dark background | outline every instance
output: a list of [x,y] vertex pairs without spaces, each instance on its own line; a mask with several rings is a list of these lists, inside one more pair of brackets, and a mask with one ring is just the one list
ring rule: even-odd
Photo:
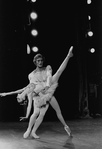
[[[70,60],[66,69],[63,73],[59,81],[59,86],[55,92],[55,96],[58,101],[62,111],[63,116],[67,120],[71,118],[75,118],[79,113],[79,87],[80,73],[79,69],[80,65],[84,63],[86,67],[82,66],[82,71],[86,68],[89,83],[91,79],[97,84],[98,92],[98,97],[97,102],[101,103],[101,75],[102,73],[101,68],[102,62],[101,58],[102,54],[101,50],[102,46],[102,34],[101,36],[102,30],[101,28],[102,24],[102,9],[101,11],[102,4],[101,0],[97,0],[90,5],[87,5],[86,0],[74,0],[70,1],[52,0],[53,1],[43,0],[44,1],[39,0],[35,3],[31,3],[30,1],[22,0],[11,0],[5,1],[1,0],[0,3],[0,92],[7,92],[16,90],[26,86],[29,82],[28,81],[28,75],[35,67],[33,63],[33,58],[36,53],[32,52],[28,56],[26,48],[28,43],[31,47],[36,45],[39,49],[39,53],[43,54],[45,58],[45,66],[49,64],[51,65],[53,70],[53,74],[54,74],[66,56],[69,49],[72,44],[74,47],[74,57],[70,59]],[[18,121],[20,116],[24,116],[25,112],[26,106],[22,106],[17,103],[16,95],[10,95],[12,96],[0,97],[0,121]],[[57,120],[54,110],[50,107],[46,115],[45,120]],[[38,13],[38,19],[34,22],[28,18],[33,9],[34,10]],[[94,34],[94,36],[90,38],[85,36],[87,33],[90,22],[91,28]],[[31,36],[30,31],[35,27],[38,31],[38,36],[36,37]],[[97,50],[94,54],[90,53],[88,49],[93,47]],[[91,21],[88,20],[88,14],[92,17]]]

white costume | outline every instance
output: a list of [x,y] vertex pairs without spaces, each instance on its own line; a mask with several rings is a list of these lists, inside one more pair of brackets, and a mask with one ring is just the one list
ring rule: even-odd
[[[36,73],[36,70],[35,70],[28,75],[28,76],[30,83],[26,88],[21,94],[18,94],[18,98],[21,100],[19,101],[24,100],[25,100],[25,96],[29,94],[29,93],[33,93],[33,97],[34,103],[37,107],[40,107],[47,104],[45,103],[48,102],[51,98],[58,84],[59,83],[55,83],[51,84],[52,76],[52,71],[51,66],[47,65],[49,66],[45,67],[47,68],[41,71],[37,71]],[[45,93],[45,94],[42,92],[47,85],[49,88]]]
[[50,100],[54,93],[56,88],[57,88],[58,84],[59,83],[53,83],[50,87],[46,92],[44,95],[41,91],[39,94],[39,96],[37,96],[33,97],[34,101],[35,101],[35,105],[38,107],[41,107],[46,105]]
[[31,85],[33,83],[35,86],[34,92],[38,93],[42,90],[47,86],[51,87],[50,86],[50,82],[51,72],[51,67],[49,66],[47,66],[46,69],[39,72],[36,72],[36,70],[29,74],[28,79],[29,77],[30,83]]

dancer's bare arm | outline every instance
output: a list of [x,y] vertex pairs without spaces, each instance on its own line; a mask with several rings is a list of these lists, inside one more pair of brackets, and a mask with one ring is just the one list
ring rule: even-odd
[[[18,94],[22,92],[27,89],[30,90],[30,86],[31,88],[32,86],[31,87],[29,83],[27,86],[21,89],[15,91],[3,93],[0,93],[0,96],[5,96],[14,94]],[[34,84],[33,85],[34,87]]]
[[21,121],[28,118],[30,114],[32,105],[33,94],[31,93],[29,94],[30,98],[28,96],[28,103],[26,115],[25,117],[20,117],[20,121]]
[[[14,94],[18,94],[22,92],[29,87],[29,83],[27,86],[21,89],[14,91],[4,93],[6,92],[2,93],[0,93],[0,96],[5,96]],[[28,76],[29,82],[30,80],[30,75],[32,74],[31,72]]]
[[0,93],[0,96],[5,96],[9,95],[16,94],[20,93],[25,90],[26,87],[23,88],[16,91],[8,92],[4,93]]

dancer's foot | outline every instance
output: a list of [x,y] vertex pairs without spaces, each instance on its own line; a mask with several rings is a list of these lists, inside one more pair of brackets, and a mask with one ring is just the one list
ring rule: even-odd
[[31,136],[36,139],[37,139],[41,138],[35,134],[36,133],[31,133]]
[[73,57],[73,52],[72,54],[73,46],[71,46],[69,50],[68,55],[69,57]]
[[64,128],[67,133],[69,137],[73,137],[70,129],[68,126],[65,126]]
[[24,133],[23,137],[24,139],[28,138],[29,134],[30,134],[30,130],[28,130]]

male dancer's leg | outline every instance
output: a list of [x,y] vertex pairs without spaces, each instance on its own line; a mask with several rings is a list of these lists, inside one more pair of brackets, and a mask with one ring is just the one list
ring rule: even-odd
[[34,112],[31,116],[30,119],[27,130],[24,134],[23,137],[26,138],[28,137],[35,122],[38,115],[39,115],[40,111],[40,109],[36,106],[34,106]]
[[31,135],[35,138],[39,138],[40,137],[36,135],[36,132],[38,128],[42,122],[45,114],[48,109],[49,105],[48,103],[46,106],[47,107],[44,107],[40,108],[40,113],[37,119],[36,120],[36,121],[32,130],[32,131]]

